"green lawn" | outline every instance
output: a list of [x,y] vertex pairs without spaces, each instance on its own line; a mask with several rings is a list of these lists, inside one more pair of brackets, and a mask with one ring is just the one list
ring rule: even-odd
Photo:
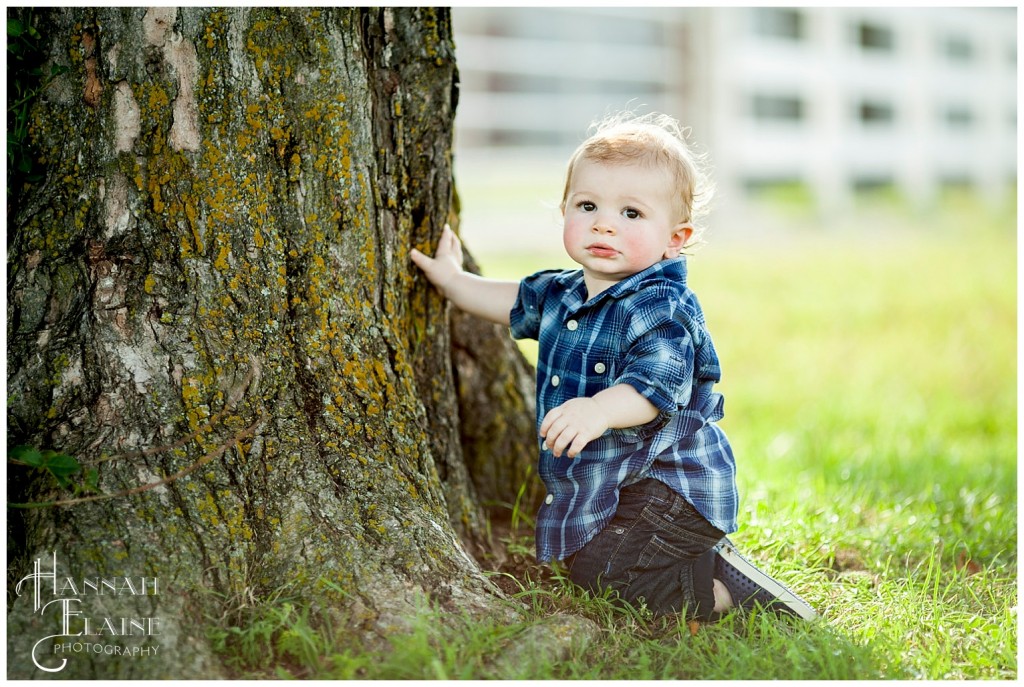
[[[684,623],[651,620],[642,611],[618,610],[602,599],[590,599],[527,563],[518,580],[500,579],[530,610],[520,623],[442,623],[426,608],[412,636],[396,637],[393,651],[376,656],[346,654],[325,643],[311,674],[321,677],[563,679],[1013,679],[1017,677],[1016,302],[1016,239],[1014,222],[960,212],[918,227],[852,222],[824,233],[804,231],[769,241],[764,237],[704,247],[691,261],[691,285],[700,295],[723,365],[726,418],[722,423],[736,447],[741,493],[741,528],[732,538],[753,559],[801,593],[823,614],[819,623],[789,622],[762,613],[734,614],[691,635]],[[544,267],[535,257],[480,259],[486,275],[513,276]],[[528,562],[529,535],[519,534],[510,548]],[[588,631],[573,630],[583,617]]]
[[[727,374],[722,386],[727,398],[725,428],[733,439],[740,464],[743,524],[736,540],[801,590],[823,613],[828,631],[854,646],[873,650],[877,671],[863,676],[960,679],[1016,677],[1016,445],[1016,240],[1011,231],[967,234],[930,233],[806,241],[762,251],[708,252],[707,261],[694,265],[694,284],[702,295]],[[859,677],[856,672],[843,671],[833,677]]]

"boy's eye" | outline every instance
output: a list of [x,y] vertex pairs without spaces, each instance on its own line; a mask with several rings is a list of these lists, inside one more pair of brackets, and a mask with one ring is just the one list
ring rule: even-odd
[[591,212],[595,210],[596,206],[593,202],[589,201],[580,201],[577,205],[578,208],[586,212]]
[[638,210],[634,208],[628,207],[623,210],[623,214],[626,218],[631,219],[638,219],[642,217],[642,213]]

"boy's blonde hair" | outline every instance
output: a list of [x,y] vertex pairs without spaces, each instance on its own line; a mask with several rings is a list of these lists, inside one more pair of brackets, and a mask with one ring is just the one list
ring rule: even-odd
[[695,229],[685,248],[697,244],[704,229],[696,221],[706,213],[713,190],[710,180],[704,170],[704,156],[694,152],[686,143],[686,133],[676,120],[669,115],[654,113],[638,116],[630,112],[623,112],[606,118],[591,125],[592,134],[578,147],[569,160],[562,200],[560,206],[564,212],[575,168],[579,161],[584,160],[601,163],[638,163],[665,168],[672,173],[678,193],[680,221],[689,222]]

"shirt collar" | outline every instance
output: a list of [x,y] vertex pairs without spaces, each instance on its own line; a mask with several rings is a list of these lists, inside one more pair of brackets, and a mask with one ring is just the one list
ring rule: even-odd
[[595,305],[605,298],[618,298],[636,292],[650,280],[667,280],[685,287],[687,278],[687,268],[685,256],[680,256],[675,258],[664,259],[644,270],[628,277],[603,291],[594,299],[586,300],[586,289],[582,270],[577,270],[566,273],[559,279],[563,286],[562,303],[571,313],[586,305]]

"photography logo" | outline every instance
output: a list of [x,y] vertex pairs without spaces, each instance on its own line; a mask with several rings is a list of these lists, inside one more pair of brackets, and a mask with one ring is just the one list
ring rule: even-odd
[[[33,596],[33,613],[45,617],[53,617],[58,632],[41,638],[33,646],[31,655],[34,665],[41,670],[54,673],[65,669],[69,655],[88,653],[131,658],[157,655],[160,646],[151,643],[151,638],[160,634],[160,619],[156,617],[92,617],[86,614],[83,605],[88,608],[90,598],[137,596],[154,596],[158,594],[158,579],[154,577],[106,577],[96,576],[76,578],[58,575],[57,554],[53,551],[50,571],[44,570],[44,559],[38,558],[34,561],[33,572],[20,580],[15,589],[17,596],[30,590]],[[49,655],[59,659],[58,665],[43,665],[54,662],[43,658]],[[145,646],[127,646],[126,642],[136,643],[141,641]]]

